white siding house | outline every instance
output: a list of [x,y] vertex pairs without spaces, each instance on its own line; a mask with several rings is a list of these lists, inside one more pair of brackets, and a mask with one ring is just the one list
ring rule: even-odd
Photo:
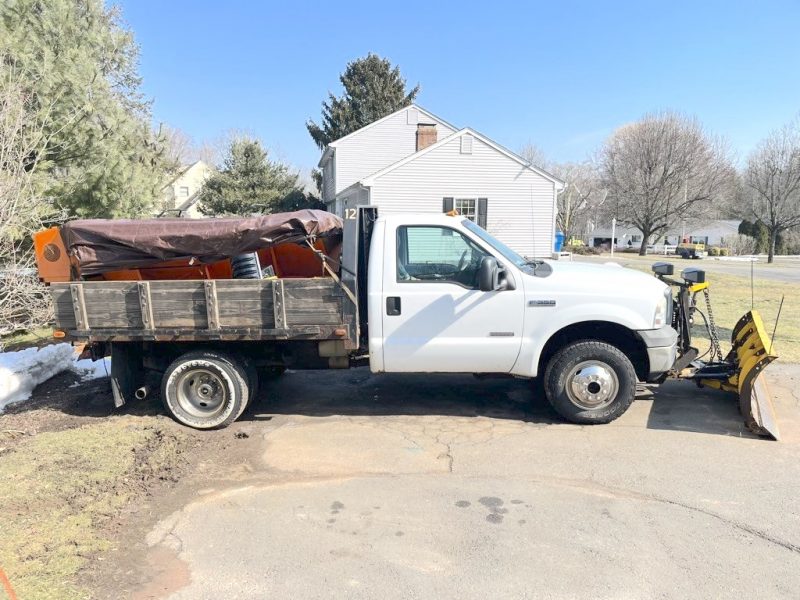
[[169,216],[180,216],[192,218],[202,217],[197,205],[200,190],[205,182],[213,173],[213,169],[203,161],[199,160],[190,165],[184,166],[167,184],[162,187],[162,201],[155,211],[155,216],[162,214]]
[[565,186],[561,181],[470,128],[457,129],[416,105],[412,105],[330,144],[320,162],[323,172],[323,199],[331,211],[343,216],[344,209],[363,204],[377,206],[383,213],[437,213],[455,208],[485,227],[502,241],[526,256],[548,256],[552,253],[556,212],[556,195]]
[[[701,242],[711,246],[727,246],[737,237],[740,220],[712,220],[704,222],[692,222],[673,227],[666,232],[651,237],[647,242],[656,245],[676,245],[685,239],[690,242]],[[632,246],[638,247],[642,239],[641,231],[633,227],[619,223],[615,230],[616,246],[620,248],[627,247],[630,240]],[[596,247],[604,246],[610,246],[611,225],[593,230],[588,236],[588,245]]]

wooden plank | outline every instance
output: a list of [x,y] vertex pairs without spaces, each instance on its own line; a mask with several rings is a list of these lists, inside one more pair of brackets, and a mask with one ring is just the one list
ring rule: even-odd
[[89,326],[88,316],[86,310],[85,298],[84,296],[82,284],[70,284],[70,288],[73,310],[77,329],[88,330]]
[[286,309],[284,298],[284,284],[283,280],[274,280],[272,288],[273,298],[273,310],[275,329],[285,329],[287,324]]
[[140,310],[143,327],[146,329],[153,329],[155,325],[153,316],[151,295],[149,282],[145,281],[141,281],[137,283],[139,295],[139,300]]
[[208,317],[204,284],[201,280],[187,280],[185,281],[150,281],[153,306],[153,311],[156,328],[171,328],[175,327],[198,328],[204,329],[208,327]]
[[83,290],[88,318],[90,327],[109,327],[142,328],[143,324],[139,293],[138,282],[83,282],[79,284]]
[[62,284],[51,284],[49,290],[54,306],[54,327],[67,330],[76,328],[75,316],[73,308],[71,292],[68,284],[60,283]]
[[335,326],[300,326],[281,329],[228,328],[216,330],[194,330],[181,328],[175,329],[158,329],[152,330],[136,329],[95,329],[83,331],[75,330],[69,332],[70,337],[77,339],[88,339],[88,341],[139,341],[144,340],[167,341],[178,341],[239,340],[245,341],[294,340],[343,339],[334,332],[343,325]]
[[[251,327],[268,329],[275,327],[274,317],[273,282],[266,280],[249,280],[249,285],[219,285],[223,281],[218,281],[217,289],[219,298],[220,319],[224,322],[225,327]],[[225,284],[231,283],[225,280]]]
[[215,330],[220,328],[219,305],[217,295],[216,280],[208,280],[204,282],[205,301],[207,314],[207,325],[208,329]]
[[313,279],[286,280],[285,295],[285,301],[287,316],[287,325],[313,324],[318,325],[331,325],[344,323],[344,319],[342,302],[343,292],[331,279],[317,278]]

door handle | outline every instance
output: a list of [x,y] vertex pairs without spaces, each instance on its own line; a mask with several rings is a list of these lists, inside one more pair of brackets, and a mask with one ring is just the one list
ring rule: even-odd
[[395,316],[401,314],[401,297],[386,297],[386,314],[389,316]]

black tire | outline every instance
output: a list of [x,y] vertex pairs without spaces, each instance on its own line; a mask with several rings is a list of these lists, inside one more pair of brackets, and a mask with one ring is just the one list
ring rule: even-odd
[[246,359],[242,359],[242,364],[246,373],[248,385],[248,393],[247,407],[251,406],[255,401],[258,395],[259,389],[259,375],[258,370],[251,360]]
[[232,279],[261,279],[258,257],[256,252],[241,254],[236,256],[231,259],[232,275]]
[[180,356],[171,363],[163,375],[161,387],[161,399],[168,413],[178,422],[196,429],[213,429],[226,427],[236,420],[246,408],[249,392],[246,372],[240,362],[222,353],[211,351],[193,351]]
[[558,414],[570,422],[582,424],[597,424],[611,422],[623,414],[634,400],[637,383],[636,373],[628,357],[612,344],[593,340],[583,340],[567,345],[553,356],[545,369],[544,384],[548,400]]

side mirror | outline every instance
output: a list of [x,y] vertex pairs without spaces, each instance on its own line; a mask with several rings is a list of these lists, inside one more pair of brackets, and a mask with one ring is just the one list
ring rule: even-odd
[[490,256],[485,256],[481,261],[478,276],[479,289],[484,292],[495,291],[499,286],[498,282],[499,274],[499,268],[496,259]]

